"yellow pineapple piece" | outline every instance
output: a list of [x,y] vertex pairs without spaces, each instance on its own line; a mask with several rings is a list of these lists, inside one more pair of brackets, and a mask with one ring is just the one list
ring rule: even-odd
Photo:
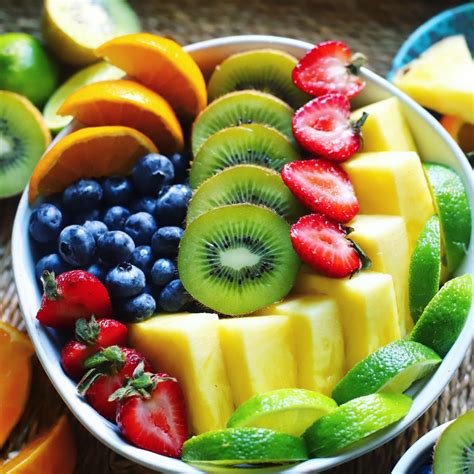
[[441,40],[426,51],[417,59],[410,63],[396,74],[393,80],[394,84],[422,105],[442,114],[458,116],[470,123],[474,123],[474,64],[465,39],[463,35],[457,35]]
[[295,352],[297,364],[297,387],[317,391],[326,395],[330,396],[334,387],[344,375],[344,343],[341,324],[337,304],[334,298],[318,295],[305,295],[290,298],[259,311],[258,314],[268,314],[289,315],[293,328]]
[[228,377],[232,392],[234,402],[236,407],[254,395],[276,389],[296,387],[296,364],[293,350],[292,333],[291,325],[288,316],[250,316],[238,318],[221,319],[219,323],[221,344]]
[[407,232],[404,220],[399,216],[365,215],[360,214],[348,225],[355,230],[350,234],[350,238],[360,246],[372,262],[371,270],[378,272],[391,274],[393,280],[399,318],[400,333],[404,337],[413,325],[408,306],[408,281],[410,256],[409,252]]
[[418,155],[413,152],[380,152],[376,153],[360,153],[342,165],[348,174],[354,187],[359,202],[361,214],[399,215],[404,218],[407,227],[410,255],[426,222],[435,212],[429,187]]
[[224,428],[228,419],[233,412],[232,396],[226,374],[219,338],[219,320],[216,314],[200,313],[191,314],[182,313],[164,316],[157,316],[145,321],[130,325],[129,333],[131,345],[148,358],[156,370],[167,373],[177,378],[184,392],[192,433],[199,434],[212,430]]
[[374,272],[361,272],[348,279],[340,279],[330,278],[303,270],[298,277],[294,290],[297,294],[325,294],[335,297],[339,308],[343,330],[346,361],[345,367],[347,371],[358,362],[383,345],[400,338],[400,333],[393,281],[391,275]]
[[383,100],[358,109],[351,114],[351,119],[356,120],[361,116],[364,111],[369,114],[362,128],[363,143],[362,148],[362,152],[401,151],[416,151],[416,147],[407,123],[403,114],[399,100],[395,97]]

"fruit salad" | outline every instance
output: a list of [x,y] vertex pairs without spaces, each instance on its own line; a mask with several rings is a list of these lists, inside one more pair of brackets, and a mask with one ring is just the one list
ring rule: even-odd
[[[123,437],[137,447],[199,465],[283,464],[336,455],[406,416],[413,401],[405,392],[413,383],[433,373],[458,337],[468,316],[473,290],[469,274],[453,278],[469,245],[471,221],[466,191],[460,177],[451,168],[421,161],[400,103],[393,97],[357,109],[350,103],[366,86],[359,72],[365,58],[340,41],[321,42],[300,59],[275,49],[245,51],[230,56],[215,68],[207,82],[194,59],[173,41],[148,34],[129,34],[103,43],[94,53],[107,62],[70,81],[51,105],[51,122],[62,124],[60,116],[74,117],[82,126],[58,139],[37,164],[29,184],[29,236],[36,260],[35,277],[44,290],[37,322],[68,336],[60,354],[63,371],[78,384],[77,396],[85,399],[102,417],[116,424]],[[85,80],[88,74],[112,74],[100,82]]]

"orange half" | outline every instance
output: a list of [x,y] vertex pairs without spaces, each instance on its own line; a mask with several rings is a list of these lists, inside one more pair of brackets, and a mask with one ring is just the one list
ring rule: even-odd
[[473,152],[474,150],[474,125],[466,122],[461,118],[453,116],[444,115],[440,120],[442,125],[459,145],[462,150],[466,153]]
[[84,128],[67,135],[59,141],[48,151],[38,163],[30,180],[29,191],[29,203],[34,202],[38,197],[53,194],[64,190],[68,185],[81,178],[128,174],[138,159],[147,153],[159,151],[153,142],[142,133],[132,128],[121,126],[105,126],[99,127]]
[[187,121],[194,119],[200,111],[204,109],[207,103],[207,89],[202,73],[194,59],[178,44],[172,40],[147,33],[140,33],[122,36],[111,40],[96,48],[96,54],[123,70],[143,84],[164,97],[176,111],[177,115]]
[[183,150],[184,140],[182,128],[174,112],[167,101],[159,95],[141,84],[130,80],[116,80],[114,81],[105,81],[88,85],[71,94],[57,112],[61,115],[71,115],[87,126],[123,125],[136,129],[148,136],[166,155]]

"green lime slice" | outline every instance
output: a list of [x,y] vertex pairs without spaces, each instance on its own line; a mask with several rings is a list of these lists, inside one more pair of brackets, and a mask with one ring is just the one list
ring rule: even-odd
[[410,334],[409,339],[423,344],[431,348],[443,358],[455,342],[462,330],[468,315],[473,296],[472,276],[467,274],[448,281],[434,297],[429,303]]
[[322,417],[317,421],[304,433],[303,437],[306,443],[310,457],[326,457],[335,455],[353,444],[386,427],[404,417],[408,412],[413,401],[407,395],[388,393],[377,393],[352,400],[341,406],[331,413]]
[[342,404],[356,398],[378,392],[402,393],[414,382],[432,372],[441,361],[440,357],[431,349],[421,344],[411,341],[400,340],[391,343],[377,350],[353,367],[336,386],[332,395],[338,404]]
[[318,419],[337,408],[336,402],[327,396],[306,389],[279,389],[254,396],[240,405],[230,418],[227,424],[227,428],[244,427],[253,427],[266,428],[296,436],[299,436]]
[[442,165],[426,163],[424,166],[430,185],[435,204],[440,221],[445,253],[447,262],[446,263],[448,274],[452,274],[460,264],[465,255],[469,245],[471,230],[471,217],[470,208],[466,191],[463,182],[457,173],[450,168]]
[[68,96],[77,90],[86,85],[106,80],[114,80],[122,77],[126,74],[116,67],[105,62],[100,62],[79,71],[69,78],[66,82],[62,84],[50,98],[46,104],[43,113],[46,123],[49,129],[54,132],[58,132],[67,125],[71,121],[72,117],[68,116],[62,116],[57,114],[58,110]]
[[409,304],[411,316],[414,322],[418,320],[426,306],[438,291],[440,286],[441,270],[441,244],[439,220],[437,216],[432,216],[427,222],[418,239],[414,250],[411,259],[409,275]]
[[278,433],[268,429],[247,427],[245,428],[232,428],[208,432],[191,438],[183,444],[182,461],[197,463],[209,463],[225,465],[272,463],[278,464],[301,461],[308,459],[303,439],[283,433]]

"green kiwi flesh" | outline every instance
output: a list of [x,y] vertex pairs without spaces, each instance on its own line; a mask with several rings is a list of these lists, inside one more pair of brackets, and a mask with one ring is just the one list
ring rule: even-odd
[[304,208],[283,182],[279,173],[270,169],[253,165],[238,165],[226,169],[208,179],[197,189],[188,207],[187,220],[188,225],[200,215],[214,208],[226,205],[246,203],[263,206],[271,209],[286,220],[291,223],[298,219],[304,212]]
[[202,111],[194,123],[191,138],[193,155],[195,156],[207,139],[217,132],[225,128],[248,124],[257,123],[267,125],[283,133],[290,141],[294,142],[292,131],[292,125],[293,109],[286,103],[272,95],[252,90],[244,90],[227,94],[215,100]]
[[238,90],[253,89],[272,94],[284,101],[294,108],[298,108],[310,100],[310,96],[299,90],[292,81],[292,72],[297,63],[297,59],[291,55],[278,50],[264,49],[234,54],[223,61],[213,72],[208,85],[209,100],[211,101],[227,93]]
[[285,220],[269,209],[249,204],[236,204],[213,209],[199,216],[186,228],[181,241],[178,258],[178,271],[184,287],[197,301],[219,313],[230,315],[241,315],[249,313],[278,301],[288,294],[293,285],[300,266],[300,262],[292,246],[290,238],[290,226]]
[[280,172],[286,163],[301,159],[296,147],[281,133],[269,127],[258,124],[251,124],[224,129],[212,135],[200,149],[194,158],[190,173],[190,186],[194,189],[198,187],[207,179],[226,168],[240,164],[253,164],[266,167]]

